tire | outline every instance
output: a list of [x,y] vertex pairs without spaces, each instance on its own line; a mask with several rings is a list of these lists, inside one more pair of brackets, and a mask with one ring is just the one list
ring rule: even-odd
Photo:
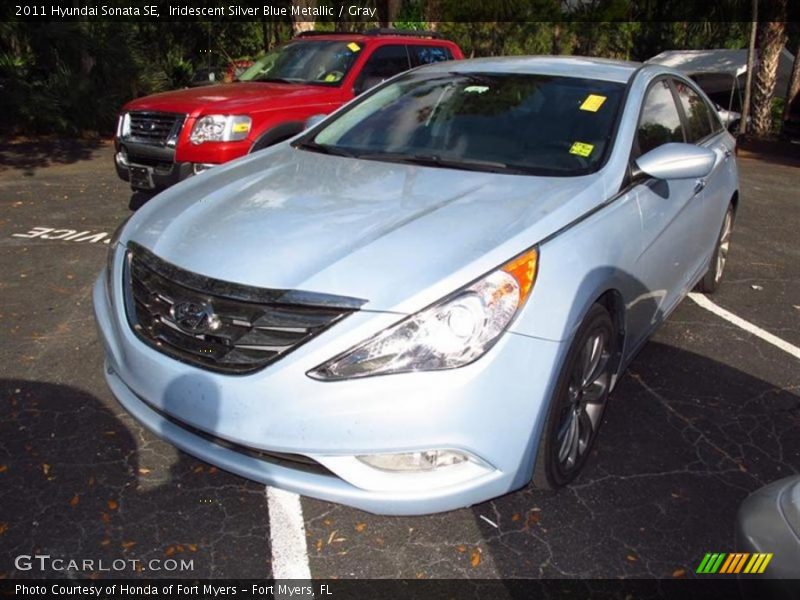
[[735,214],[733,206],[729,205],[723,221],[708,271],[705,274],[695,287],[696,291],[708,294],[715,292],[721,281],[726,263],[730,245],[730,240],[733,229]]
[[561,369],[555,392],[549,403],[548,415],[539,444],[532,481],[536,488],[554,490],[568,484],[579,474],[589,456],[601,424],[608,398],[612,372],[612,364],[616,349],[617,337],[613,322],[606,308],[594,303],[577,332]]

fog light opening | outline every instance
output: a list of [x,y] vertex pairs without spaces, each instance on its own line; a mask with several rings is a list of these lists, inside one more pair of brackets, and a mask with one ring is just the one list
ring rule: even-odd
[[116,157],[119,164],[125,167],[129,166],[128,157],[127,159],[127,154],[124,150],[120,150],[122,151],[117,152]]
[[465,453],[453,450],[427,450],[429,451],[367,455],[360,455],[356,458],[367,465],[376,469],[393,472],[421,472],[432,471],[465,463],[471,460],[478,462]]

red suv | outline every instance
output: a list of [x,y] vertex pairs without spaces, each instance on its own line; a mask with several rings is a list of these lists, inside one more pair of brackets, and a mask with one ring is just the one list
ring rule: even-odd
[[201,171],[294,136],[303,130],[308,117],[331,112],[360,93],[386,79],[416,66],[464,57],[458,46],[431,33],[379,29],[357,34],[308,32],[258,60],[233,83],[167,92],[133,100],[123,107],[117,127],[115,163],[118,175],[135,189],[153,190],[162,189]]

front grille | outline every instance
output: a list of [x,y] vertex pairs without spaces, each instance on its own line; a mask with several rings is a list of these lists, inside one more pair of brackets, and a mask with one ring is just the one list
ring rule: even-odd
[[126,310],[129,323],[141,340],[163,353],[186,363],[218,372],[233,374],[251,373],[272,363],[358,309],[365,302],[359,299],[300,291],[257,288],[213,279],[184,270],[162,260],[138,244],[130,242],[126,263]]
[[132,141],[148,144],[161,146],[174,145],[182,128],[185,116],[180,114],[160,112],[131,112],[128,138]]

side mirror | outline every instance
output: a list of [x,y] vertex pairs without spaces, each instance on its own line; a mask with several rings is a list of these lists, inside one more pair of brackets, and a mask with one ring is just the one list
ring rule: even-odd
[[305,130],[310,129],[315,126],[328,116],[325,114],[316,114],[309,117],[305,122]]
[[690,144],[680,143],[669,143],[660,146],[639,157],[635,162],[636,167],[643,173],[657,179],[681,179],[702,178],[709,174],[715,164],[717,156],[712,150]]

